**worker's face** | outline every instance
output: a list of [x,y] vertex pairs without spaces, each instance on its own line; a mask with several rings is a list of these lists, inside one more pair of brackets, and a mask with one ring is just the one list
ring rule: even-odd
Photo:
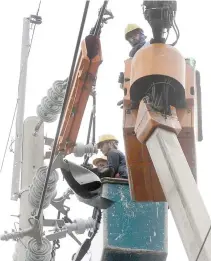
[[136,30],[135,30],[130,33],[128,35],[127,39],[129,43],[130,43],[132,47],[136,46],[136,45],[141,43],[145,43],[146,36],[141,32]]
[[98,161],[98,163],[96,165],[99,171],[100,170],[101,170],[107,167],[107,161],[103,160],[102,160]]
[[106,157],[110,149],[110,144],[107,142],[102,142],[104,143],[100,144],[99,148],[102,153],[103,153]]

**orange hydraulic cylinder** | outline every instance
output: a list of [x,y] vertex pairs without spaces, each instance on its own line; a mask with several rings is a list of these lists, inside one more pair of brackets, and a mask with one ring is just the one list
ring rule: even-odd
[[82,42],[81,47],[81,52],[75,72],[72,85],[70,89],[69,98],[66,106],[58,144],[58,150],[63,151],[67,154],[71,153],[75,145],[78,134],[83,116],[90,93],[91,95],[92,87],[95,85],[98,68],[102,61],[101,46],[99,38],[90,35]]

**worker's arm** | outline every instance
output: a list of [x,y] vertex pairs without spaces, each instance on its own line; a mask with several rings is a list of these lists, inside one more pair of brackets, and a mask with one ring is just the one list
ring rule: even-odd
[[92,164],[81,164],[81,166],[89,170],[98,175],[98,171],[99,172],[97,168],[94,168]]
[[112,177],[114,175],[113,170],[108,168],[104,168],[103,170],[99,171],[98,168],[94,168],[92,164],[82,164],[81,166],[91,171],[96,174],[99,178],[110,177]]
[[115,173],[113,169],[111,168],[104,168],[104,169],[98,172],[98,176],[101,178],[110,177],[114,177]]
[[99,176],[100,178],[109,177],[114,178],[116,173],[118,172],[119,164],[119,154],[114,151],[110,151],[108,154],[107,159],[108,163],[108,167],[99,172]]
[[101,178],[109,177],[114,178],[116,173],[118,173],[119,163],[119,154],[115,151],[110,151],[108,154],[107,159],[108,163],[108,167],[107,167],[100,171],[96,168],[89,168],[90,170],[96,174]]

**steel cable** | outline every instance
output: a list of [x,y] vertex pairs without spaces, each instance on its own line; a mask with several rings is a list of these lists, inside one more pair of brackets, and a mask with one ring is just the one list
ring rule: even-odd
[[86,1],[82,18],[81,24],[77,41],[73,58],[71,68],[69,77],[68,81],[68,85],[66,89],[65,96],[63,104],[62,109],[60,116],[59,121],[57,128],[56,136],[55,137],[51,155],[49,164],[46,177],[45,184],[43,190],[39,208],[37,216],[37,219],[39,219],[41,215],[44,201],[46,191],[48,182],[50,176],[52,164],[54,159],[57,144],[60,132],[61,125],[62,123],[65,110],[65,108],[68,98],[69,90],[71,87],[74,70],[78,53],[81,40],[84,27],[88,10],[89,5],[90,1]]

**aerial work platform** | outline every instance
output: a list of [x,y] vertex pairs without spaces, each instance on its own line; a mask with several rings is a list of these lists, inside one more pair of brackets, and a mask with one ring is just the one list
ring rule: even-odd
[[[100,249],[101,255],[101,260],[112,261],[112,260],[119,261],[129,260],[134,261],[140,261],[144,260],[155,261],[165,261],[167,257],[167,225],[168,221],[167,217],[168,211],[168,207],[166,202],[136,202],[131,199],[129,186],[127,181],[120,179],[103,179],[102,197],[103,196],[115,202],[111,207],[103,211],[103,216],[101,224],[101,229],[97,235],[93,243],[93,250],[95,251]],[[99,242],[103,242],[101,246],[99,248]]]

